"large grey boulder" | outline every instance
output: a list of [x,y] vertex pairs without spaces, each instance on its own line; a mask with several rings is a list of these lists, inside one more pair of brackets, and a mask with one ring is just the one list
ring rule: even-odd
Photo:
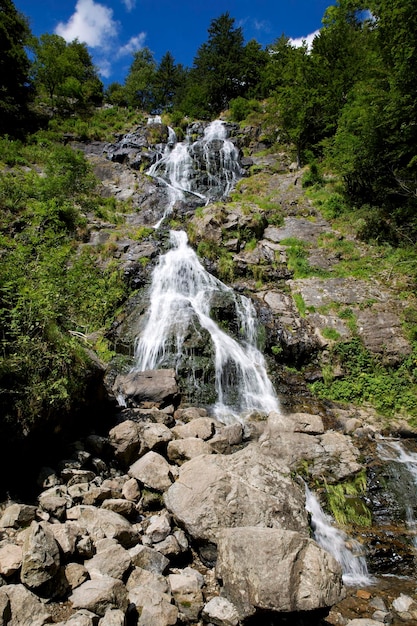
[[292,480],[288,467],[275,458],[265,455],[259,446],[252,444],[232,455],[201,455],[181,465],[178,479],[168,490],[164,496],[166,506],[178,522],[194,539],[216,543],[219,530],[224,527],[245,526],[260,526],[298,530],[308,536],[309,528],[305,505],[304,490]]
[[309,611],[332,606],[344,597],[340,566],[332,556],[321,548],[312,540],[296,532],[287,530],[253,527],[229,528],[219,532],[218,539],[218,558],[216,568],[216,576],[223,582],[222,594],[238,609],[240,620],[252,615],[258,610],[287,613],[301,611]]
[[102,577],[87,581],[75,589],[69,599],[75,609],[86,609],[100,616],[104,616],[107,610],[111,608],[116,608],[126,612],[128,605],[128,600],[126,587],[120,580],[104,576]]
[[179,401],[179,390],[176,379],[175,370],[171,369],[161,369],[141,372],[133,371],[125,375],[120,375],[116,377],[113,389],[116,395],[122,394],[128,405],[138,406],[143,402],[151,402],[158,408],[162,408],[171,405],[178,405]]
[[301,461],[308,461],[308,472],[314,478],[320,478],[325,477],[328,482],[338,482],[354,475],[361,470],[362,466],[359,462],[360,452],[354,445],[351,439],[340,432],[332,431],[324,432],[321,417],[303,413],[299,413],[284,415],[277,412],[271,412],[268,417],[266,428],[259,442],[264,453],[282,461],[292,470],[297,470]]
[[25,532],[25,536],[23,544],[23,554],[21,574],[21,581],[28,587],[32,589],[36,589],[53,578],[57,574],[60,564],[59,548],[52,532],[47,524],[43,523],[32,522],[30,528]]
[[104,538],[115,539],[121,543],[124,547],[129,547],[135,544],[138,539],[137,532],[133,526],[121,515],[110,510],[98,508],[88,505],[79,505],[68,510],[67,515],[68,519],[76,520],[81,529],[89,534],[95,541]]
[[138,423],[131,420],[127,420],[113,427],[109,433],[109,437],[110,443],[113,448],[116,458],[121,462],[127,465],[131,463],[138,458],[141,445],[141,437]]
[[165,491],[172,483],[171,468],[166,459],[156,452],[150,451],[131,465],[128,471],[129,476],[134,478],[147,487],[159,491]]
[[102,576],[109,576],[118,579],[122,579],[131,565],[131,559],[127,550],[124,549],[121,545],[115,542],[102,550],[96,552],[98,553],[90,559],[85,561],[84,565],[89,574],[92,579]]

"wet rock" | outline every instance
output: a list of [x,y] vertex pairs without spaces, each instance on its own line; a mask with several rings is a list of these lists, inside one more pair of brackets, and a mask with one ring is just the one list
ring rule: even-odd
[[36,589],[45,583],[50,581],[57,574],[60,564],[60,558],[58,545],[48,524],[33,522],[26,532],[22,550],[23,554],[21,574],[21,582],[31,589]]
[[115,395],[121,393],[125,398],[127,403],[138,406],[143,402],[151,402],[158,408],[173,404],[177,405],[179,401],[179,391],[174,370],[170,369],[151,370],[153,371],[139,372],[133,371],[126,375],[118,375],[114,384],[114,389]]
[[129,476],[134,478],[147,487],[160,491],[164,491],[172,484],[171,469],[166,459],[157,453],[150,451],[133,464],[128,471]]
[[102,577],[87,581],[75,589],[70,597],[72,604],[75,609],[86,609],[100,616],[104,616],[107,610],[111,608],[119,609],[125,612],[128,606],[127,590],[125,586],[120,580],[104,576]]
[[[323,550],[312,540],[296,532],[274,529],[254,527],[226,529],[219,533],[218,552],[216,575],[222,582],[224,596],[236,606],[241,619],[252,615],[258,610],[265,610],[277,612],[307,611],[331,606],[344,597],[340,566],[330,554]],[[270,572],[267,577],[264,572]]]

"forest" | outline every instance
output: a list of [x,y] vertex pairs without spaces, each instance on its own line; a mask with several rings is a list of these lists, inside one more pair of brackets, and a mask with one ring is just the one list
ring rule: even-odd
[[[76,251],[85,234],[87,211],[110,219],[125,209],[112,199],[101,198],[95,191],[95,183],[84,157],[65,144],[69,138],[79,141],[103,140],[130,129],[148,114],[161,114],[179,133],[190,120],[211,120],[226,112],[228,120],[241,124],[262,123],[266,145],[286,147],[299,167],[309,166],[307,184],[315,185],[331,174],[339,181],[330,211],[335,218],[343,214],[360,216],[360,238],[409,252],[417,240],[417,6],[414,0],[340,0],[325,11],[320,32],[311,46],[293,47],[285,33],[263,49],[256,40],[245,42],[243,32],[229,13],[222,14],[208,25],[207,40],[197,49],[191,68],[177,64],[169,50],[158,63],[147,47],[135,52],[124,84],[114,83],[104,88],[86,45],[76,40],[69,43],[58,35],[46,33],[37,38],[32,35],[26,17],[18,12],[11,0],[0,0],[0,140],[2,169],[0,179],[0,315],[2,351],[0,369],[2,419],[10,425],[17,419],[33,421],[41,412],[68,411],[90,364],[74,333],[88,334],[91,329],[107,328],[129,289],[111,261],[100,267],[89,251]],[[103,333],[95,338],[95,351],[105,359],[108,350]],[[28,165],[36,163],[44,172],[41,178]],[[407,261],[417,276],[415,257]]]

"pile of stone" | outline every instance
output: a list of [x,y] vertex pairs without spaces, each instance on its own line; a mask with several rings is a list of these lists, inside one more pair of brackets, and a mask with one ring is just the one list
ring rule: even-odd
[[[323,469],[322,423],[313,416],[271,414],[268,420],[222,425],[200,408],[175,408],[162,399],[122,410],[119,422],[106,437],[93,435],[73,445],[71,454],[54,469],[44,468],[40,476],[41,491],[36,504],[8,503],[0,520],[0,624],[38,626],[52,622],[70,626],[116,626],[124,624],[163,626],[178,624],[215,624],[235,626],[260,612],[266,614],[326,611],[344,596],[339,564],[312,540],[304,504],[304,488],[291,475],[296,441],[304,454],[311,439],[311,457],[318,456]],[[327,454],[329,459],[342,458],[334,441]],[[285,454],[286,447],[292,448],[292,458]],[[353,457],[352,471],[358,468]]]

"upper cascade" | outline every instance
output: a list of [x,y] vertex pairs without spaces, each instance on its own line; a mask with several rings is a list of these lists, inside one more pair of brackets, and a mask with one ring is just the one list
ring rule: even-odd
[[205,128],[201,136],[201,126],[194,124],[189,127],[184,142],[178,142],[173,129],[169,128],[168,142],[157,160],[146,173],[167,186],[168,194],[168,202],[164,213],[164,217],[171,212],[176,202],[184,199],[189,194],[206,204],[212,201],[218,200],[228,195],[236,182],[244,174],[239,162],[239,151],[233,143],[227,136],[227,129],[224,123],[216,119]]

